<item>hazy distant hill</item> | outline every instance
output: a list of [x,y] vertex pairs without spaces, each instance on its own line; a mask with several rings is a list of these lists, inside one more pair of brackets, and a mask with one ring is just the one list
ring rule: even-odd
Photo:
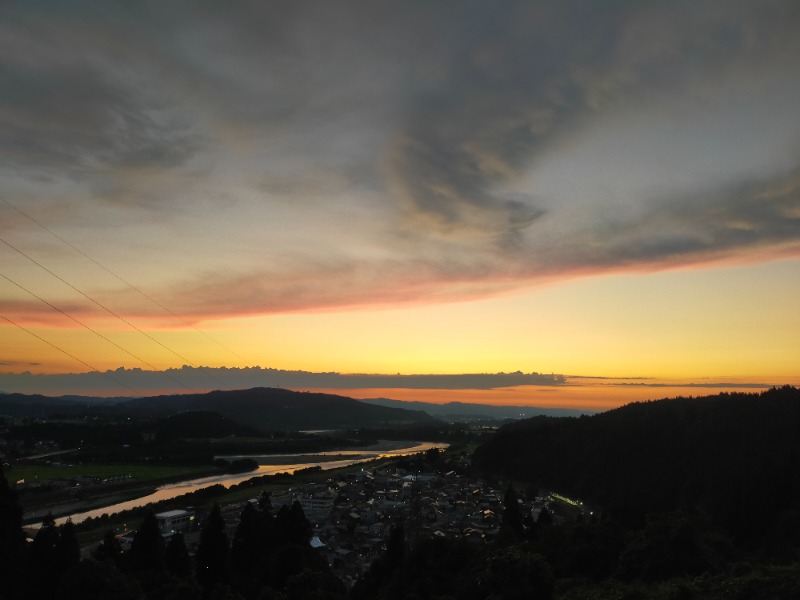
[[723,394],[709,397],[669,399],[629,405],[589,417],[558,419],[539,417],[507,425],[476,451],[472,461],[478,468],[561,490],[597,504],[618,519],[641,524],[646,514],[685,509],[704,515],[713,523],[751,544],[777,529],[800,540],[800,390],[788,386],[756,394]]
[[366,404],[344,396],[291,391],[277,388],[254,388],[246,390],[214,391],[209,393],[160,396],[131,399],[111,404],[101,402],[99,398],[53,398],[44,396],[17,394],[0,394],[0,414],[18,417],[47,418],[57,414],[63,416],[122,415],[158,419],[186,411],[209,411],[219,413],[241,425],[262,430],[285,430],[330,429],[358,427],[381,427],[405,424],[425,424],[437,422],[434,418],[424,412]]
[[362,400],[362,402],[382,406],[423,411],[434,417],[455,421],[522,419],[537,416],[579,416],[583,414],[593,414],[593,412],[573,409],[552,409],[529,406],[514,406],[451,402],[440,404],[417,401],[403,401],[384,398],[371,398]]
[[74,399],[61,397],[57,398],[40,395],[31,395],[15,393],[8,394],[0,393],[0,415],[16,417],[22,417],[45,418],[54,412],[63,409],[70,409],[81,405]]

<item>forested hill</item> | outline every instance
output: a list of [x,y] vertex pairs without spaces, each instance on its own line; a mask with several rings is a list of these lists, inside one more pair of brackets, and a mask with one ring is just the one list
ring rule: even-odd
[[0,415],[46,419],[57,417],[137,417],[147,419],[160,419],[189,411],[215,412],[223,415],[239,425],[264,431],[380,427],[410,424],[433,424],[439,421],[421,411],[370,405],[345,396],[292,391],[278,388],[252,388],[254,389],[217,391],[201,394],[168,395],[131,399],[111,404],[100,398],[54,398],[36,395],[12,394],[0,394]]
[[732,533],[741,542],[753,545],[780,528],[786,536],[800,531],[800,390],[789,386],[756,394],[727,394],[698,398],[678,398],[631,404],[605,413],[579,418],[557,418],[538,417],[505,426],[474,454],[474,465],[490,473],[500,473],[572,494],[631,525],[641,524],[646,514],[685,509],[708,517],[714,525]]
[[255,388],[244,390],[215,391],[204,394],[193,394],[162,396],[134,399],[117,405],[116,409],[137,416],[158,417],[185,411],[215,411],[228,417],[240,424],[263,430],[285,430],[330,429],[349,427],[374,427],[390,425],[432,423],[437,421],[424,412],[368,405],[351,398],[336,395],[293,391],[277,388]]

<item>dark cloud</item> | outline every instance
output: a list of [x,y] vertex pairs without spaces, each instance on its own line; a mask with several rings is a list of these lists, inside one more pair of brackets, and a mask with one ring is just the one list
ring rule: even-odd
[[255,367],[241,368],[184,367],[159,371],[123,368],[101,372],[58,374],[0,373],[0,390],[7,392],[32,393],[86,393],[92,389],[106,391],[115,382],[126,395],[133,390],[148,391],[173,389],[180,392],[193,391],[192,388],[206,389],[210,386],[237,389],[258,387],[350,389],[354,388],[457,389],[478,389],[485,390],[517,386],[560,386],[566,383],[564,376],[533,373],[454,374],[392,375],[321,373]]
[[[5,172],[45,187],[44,178],[67,179],[88,191],[78,201],[180,208],[181,215],[207,211],[213,230],[224,206],[259,202],[260,212],[228,213],[227,239],[264,223],[264,237],[273,240],[287,221],[296,225],[297,239],[260,247],[264,265],[237,264],[235,268],[198,266],[161,290],[182,313],[199,316],[474,297],[524,285],[541,277],[634,266],[645,269],[694,263],[799,242],[797,176],[776,167],[742,175],[732,163],[725,177],[698,177],[691,189],[652,190],[617,206],[606,199],[617,191],[557,199],[539,189],[540,164],[566,150],[596,123],[647,108],[664,112],[672,99],[711,107],[738,106],[755,122],[772,107],[753,81],[779,81],[795,95],[800,86],[800,6],[794,1],[701,3],[687,1],[543,2],[512,1],[455,3],[364,1],[342,5],[321,0],[280,3],[137,2],[119,6],[96,1],[48,6],[11,2],[0,27],[0,152]],[[329,241],[320,229],[341,227],[340,207],[352,204],[380,215],[373,238],[352,227],[353,246]],[[729,139],[691,141],[677,137],[663,144],[707,143],[712,155]],[[187,232],[184,253],[197,252],[199,232]],[[281,211],[297,210],[295,221],[271,219],[277,203]],[[185,224],[171,213],[164,220],[181,234]],[[210,234],[206,258],[221,242]],[[585,160],[568,177],[584,178]],[[636,174],[623,170],[613,175],[620,180]],[[161,255],[141,259],[161,265]]]
[[[129,61],[114,48],[124,47],[137,33],[123,32],[113,19],[97,18],[79,22],[80,14],[66,16],[63,23],[53,22],[53,14],[10,11],[0,28],[0,129],[0,150],[6,167],[35,180],[42,177],[59,177],[87,183],[97,193],[113,196],[110,192],[122,186],[126,173],[147,169],[170,170],[184,165],[202,147],[203,137],[193,130],[191,122],[166,92],[162,82],[144,73],[146,60]],[[140,39],[134,46],[146,57],[146,39]]]
[[747,181],[688,195],[663,199],[634,220],[621,220],[593,230],[571,242],[572,255],[566,251],[560,268],[607,267],[688,264],[722,258],[761,249],[774,248],[800,242],[800,166],[792,172],[767,181]]
[[15,367],[15,368],[40,366],[43,363],[37,362],[31,362],[11,360],[0,360],[0,365],[5,366]]

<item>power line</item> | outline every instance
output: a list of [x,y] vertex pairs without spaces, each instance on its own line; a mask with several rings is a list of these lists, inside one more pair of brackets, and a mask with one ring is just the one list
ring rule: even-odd
[[106,377],[116,384],[130,390],[137,395],[143,396],[144,394],[128,385],[116,379],[107,372],[100,371],[100,370],[65,350],[14,321],[4,315],[0,314],[0,316],[6,321],[32,336],[47,344],[71,358],[87,367],[92,371],[96,372]]
[[115,342],[71,315],[67,313],[5,275],[0,272],[0,276],[50,307],[54,310],[65,316],[80,326],[84,328],[150,368],[156,372],[161,372],[174,383],[178,384],[181,387],[191,391],[192,389],[176,379],[165,371],[160,371],[153,365],[129,351]]
[[250,364],[246,359],[202,330],[198,328],[148,294],[96,260],[68,241],[0,195],[0,200],[13,209],[47,232],[101,269],[108,273],[127,286],[187,326],[193,329],[204,336],[209,340],[228,352],[240,360],[246,365]]
[[181,360],[195,368],[202,371],[212,378],[217,379],[207,371],[199,367],[155,338],[132,323],[114,311],[104,305],[70,283],[4,239],[0,238],[1,242],[69,287],[89,300],[94,304],[157,344],[177,357]]

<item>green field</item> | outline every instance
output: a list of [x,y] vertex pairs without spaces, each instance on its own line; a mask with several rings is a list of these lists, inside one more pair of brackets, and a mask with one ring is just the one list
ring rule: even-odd
[[59,466],[39,465],[14,465],[5,469],[7,478],[11,483],[22,480],[29,484],[46,480],[65,479],[70,479],[81,476],[104,478],[121,475],[130,477],[129,481],[143,482],[149,480],[198,474],[208,473],[212,468],[207,466],[199,467],[195,465],[151,465],[116,463],[112,464],[92,463]]

